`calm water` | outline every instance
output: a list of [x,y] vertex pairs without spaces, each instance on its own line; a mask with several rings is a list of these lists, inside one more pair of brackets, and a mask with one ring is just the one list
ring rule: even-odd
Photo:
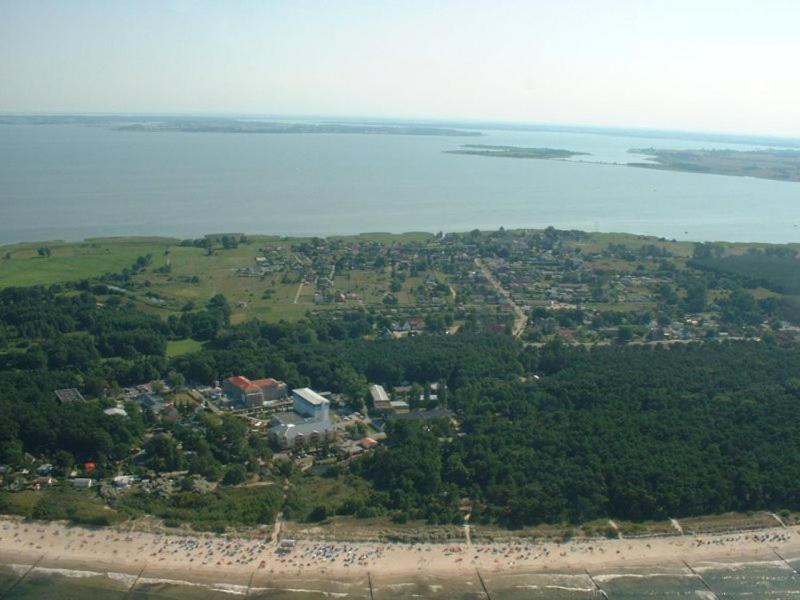
[[[332,597],[347,600],[371,600],[367,579],[345,583],[326,580],[298,580],[282,587],[275,587],[255,578],[249,592],[246,585],[221,586],[181,584],[143,578],[131,589],[135,578],[127,576],[35,569],[19,581],[26,568],[19,566],[14,568],[0,567],[0,597],[9,599],[110,600],[216,600],[240,597],[275,600],[325,600]],[[751,598],[775,600],[796,599],[800,594],[800,578],[785,564],[778,562],[694,565],[706,584],[682,568],[674,566],[652,571],[634,570],[593,576],[611,600],[696,599],[740,599]],[[586,574],[537,574],[485,575],[484,580],[493,600],[586,600],[601,597]],[[420,578],[398,583],[381,582],[380,577],[373,575],[374,600],[403,600],[413,598],[436,600],[486,600],[480,582],[473,576],[454,581],[429,578]]]
[[0,125],[0,243],[30,240],[81,239],[88,236],[138,234],[193,236],[213,232],[235,232],[319,235],[373,231],[452,231],[500,227],[554,227],[642,233],[685,239],[800,242],[800,184],[733,177],[657,171],[574,161],[517,160],[445,154],[441,151],[469,143],[545,146],[590,152],[584,161],[622,162],[640,159],[626,153],[629,148],[650,146],[679,148],[736,146],[693,141],[633,138],[571,133],[489,131],[481,138],[332,134],[283,135],[119,132],[102,127],[71,125]]

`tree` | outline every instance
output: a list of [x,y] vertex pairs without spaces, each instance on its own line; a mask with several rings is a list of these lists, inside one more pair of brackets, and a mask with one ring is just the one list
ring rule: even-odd
[[227,467],[223,480],[224,485],[237,485],[243,483],[247,477],[247,470],[240,464],[234,464]]
[[173,370],[168,373],[166,380],[169,386],[175,389],[179,389],[185,386],[186,382],[185,377],[179,372]]
[[626,344],[632,340],[634,336],[634,330],[632,326],[628,325],[619,325],[617,332],[617,343],[622,344]]
[[176,440],[172,436],[165,434],[157,434],[148,441],[144,448],[146,455],[146,464],[152,469],[158,472],[167,472],[180,470],[184,465],[184,458]]

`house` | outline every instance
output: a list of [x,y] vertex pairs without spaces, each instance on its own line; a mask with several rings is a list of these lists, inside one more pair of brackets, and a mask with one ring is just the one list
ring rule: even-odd
[[167,403],[164,407],[162,414],[162,420],[166,422],[172,423],[176,423],[180,418],[180,414],[179,412],[173,403]]
[[372,401],[374,409],[379,412],[391,412],[393,411],[390,399],[385,389],[380,385],[374,384],[370,386],[369,391]]
[[408,413],[410,409],[408,402],[397,400],[399,401],[390,401],[392,412],[399,414]]
[[63,389],[55,390],[55,394],[58,400],[63,404],[81,402],[85,402],[85,400],[78,389],[74,388]]
[[136,403],[143,408],[151,411],[156,414],[160,414],[164,409],[166,403],[162,397],[151,393],[141,393],[135,398]]
[[118,416],[127,417],[127,412],[123,408],[117,407],[114,407],[103,410],[104,414],[111,416]]
[[136,477],[132,475],[117,475],[112,480],[114,486],[118,488],[128,488],[136,481]]
[[94,480],[90,478],[73,478],[68,481],[75,487],[79,489],[88,489],[94,486]]
[[243,376],[231,376],[223,382],[223,389],[226,395],[234,402],[241,405],[259,406],[266,402],[281,400],[287,398],[287,385],[283,382],[270,378],[251,380]]
[[350,458],[359,454],[363,453],[364,449],[354,440],[347,439],[340,442],[337,446],[336,450],[340,458],[345,459]]

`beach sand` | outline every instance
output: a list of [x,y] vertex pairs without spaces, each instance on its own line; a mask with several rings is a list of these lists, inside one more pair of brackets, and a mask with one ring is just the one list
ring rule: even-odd
[[609,573],[621,568],[662,567],[702,571],[703,565],[717,562],[758,561],[772,562],[800,557],[800,528],[788,527],[712,535],[679,535],[647,538],[575,540],[563,543],[549,542],[414,544],[297,541],[293,546],[284,540],[285,554],[279,553],[279,545],[268,538],[248,538],[207,534],[177,535],[141,532],[122,527],[93,529],[52,522],[33,522],[5,516],[0,519],[0,562],[12,565],[36,565],[41,568],[108,573],[132,586],[139,576],[142,582],[159,579],[230,586],[234,589],[301,585],[305,581],[378,581],[383,585],[412,578],[474,579],[478,572],[487,577],[518,573]]

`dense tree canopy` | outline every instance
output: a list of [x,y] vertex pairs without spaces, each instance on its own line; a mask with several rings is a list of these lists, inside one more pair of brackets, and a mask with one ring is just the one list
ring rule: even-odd
[[[146,416],[135,406],[129,406],[127,419],[104,414],[117,387],[167,377],[173,382],[209,383],[235,373],[282,378],[291,386],[310,385],[362,398],[369,381],[391,386],[406,382],[446,382],[448,407],[456,413],[458,430],[448,422],[394,422],[389,424],[389,445],[354,463],[350,476],[363,477],[358,500],[349,499],[334,511],[363,515],[385,512],[397,519],[424,518],[436,522],[455,522],[468,501],[475,519],[518,526],[546,521],[579,521],[608,516],[633,520],[765,508],[800,508],[800,429],[797,425],[797,406],[800,399],[800,349],[755,342],[693,344],[664,347],[621,346],[584,349],[552,343],[540,348],[525,346],[505,335],[425,335],[398,340],[365,340],[361,323],[372,317],[358,310],[334,326],[330,320],[308,320],[293,324],[229,323],[230,308],[220,295],[206,305],[165,321],[137,310],[123,299],[80,284],[69,288],[13,288],[0,291],[0,462],[18,463],[25,451],[66,466],[83,459],[96,461],[100,472],[143,446],[148,466],[157,472],[181,469],[232,485],[244,481],[270,453],[264,441],[251,434],[244,422],[232,416],[198,415],[195,427],[172,427],[145,439]],[[759,318],[759,304],[746,292],[736,290],[720,301],[725,319],[749,324]],[[206,341],[201,351],[170,359],[165,355],[167,340],[188,337]],[[67,387],[78,387],[92,402],[60,405],[52,391]],[[176,505],[154,507],[161,514],[175,516],[196,502],[187,491]],[[262,523],[274,514],[274,503],[262,512],[254,504],[243,519]],[[700,280],[694,293],[682,301],[702,303],[707,290]],[[297,513],[322,519],[328,511],[315,506]],[[210,497],[202,501],[222,512],[224,505]]]

